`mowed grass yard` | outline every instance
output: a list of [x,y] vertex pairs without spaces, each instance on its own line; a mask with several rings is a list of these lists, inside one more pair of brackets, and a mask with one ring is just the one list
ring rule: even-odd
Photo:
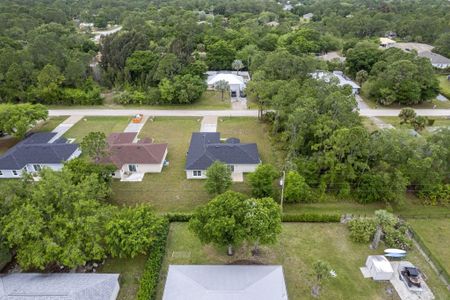
[[441,93],[448,98],[450,97],[450,80],[447,79],[447,75],[440,75],[442,76],[438,76],[439,84]]
[[[113,186],[113,202],[118,204],[133,205],[137,203],[149,203],[159,212],[189,212],[210,200],[211,196],[206,193],[204,186],[206,180],[187,180],[185,170],[186,154],[188,150],[192,132],[200,131],[201,118],[181,117],[177,118],[171,117],[157,117],[153,121],[149,119],[140,133],[140,138],[148,137],[154,139],[156,143],[168,143],[168,157],[169,165],[159,174],[147,174],[142,182],[126,182],[114,181]],[[279,157],[272,149],[272,145],[267,133],[267,127],[255,118],[234,118],[230,119],[219,120],[218,131],[222,132],[222,137],[234,137],[241,138],[242,142],[257,142],[263,162],[273,162]],[[248,185],[244,183],[233,183],[232,190],[248,193],[250,189]]]
[[[315,284],[312,266],[317,259],[328,261],[338,276],[326,282],[321,290],[320,299],[399,299],[395,296],[391,297],[386,293],[387,283],[381,283],[368,279],[364,279],[358,267],[363,266],[368,255],[381,253],[369,249],[368,245],[352,243],[348,237],[348,231],[344,224],[285,223],[278,243],[273,246],[261,246],[261,255],[256,258],[251,256],[250,251],[251,247],[247,246],[238,248],[234,257],[227,256],[225,247],[219,249],[210,245],[202,245],[196,236],[191,233],[188,229],[187,223],[172,223],[170,230],[166,256],[163,264],[160,283],[158,289],[158,299],[161,299],[169,264],[227,264],[239,260],[256,260],[265,264],[283,264],[289,299],[314,299],[311,295],[311,287]],[[436,299],[445,299],[447,291],[430,269],[427,264],[414,250],[408,258],[422,269],[428,277],[428,281],[436,295]]]
[[82,119],[78,122],[63,135],[67,138],[74,138],[77,143],[81,142],[86,135],[91,132],[103,132],[107,136],[114,132],[123,132],[126,127],[132,118],[124,116],[125,117],[86,117]]
[[414,230],[420,237],[428,248],[439,261],[449,274],[450,272],[450,218],[444,218],[440,219],[412,219],[408,220]]
[[110,258],[106,260],[105,264],[98,269],[98,273],[120,273],[119,281],[120,285],[120,289],[119,294],[117,300],[135,300],[139,287],[139,281],[142,276],[147,258],[146,256],[141,255],[134,258],[121,259],[119,258]]

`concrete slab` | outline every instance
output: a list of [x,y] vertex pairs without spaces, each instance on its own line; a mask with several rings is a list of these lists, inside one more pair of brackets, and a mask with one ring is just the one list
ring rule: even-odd
[[410,262],[406,261],[395,262],[391,261],[392,268],[394,269],[394,275],[391,279],[390,282],[393,286],[397,292],[397,293],[402,300],[431,300],[435,299],[434,295],[426,283],[423,280],[421,291],[414,291],[407,287],[407,285],[400,279],[399,272],[403,266],[414,266]]
[[366,267],[360,267],[360,270],[363,275],[364,278],[370,278],[372,277],[369,271]]
[[202,119],[200,132],[215,132],[217,131],[217,127],[218,117],[216,116],[206,116]]
[[125,182],[141,182],[143,179],[145,175],[144,173],[133,173],[125,177],[122,177],[120,181]]
[[133,141],[133,143],[136,143],[138,140],[138,135],[140,131],[141,131],[149,117],[148,115],[144,115],[140,123],[136,123],[130,122],[126,128],[125,128],[124,132],[134,132],[138,133]]
[[232,181],[235,182],[243,182],[244,180],[243,173],[232,173]]

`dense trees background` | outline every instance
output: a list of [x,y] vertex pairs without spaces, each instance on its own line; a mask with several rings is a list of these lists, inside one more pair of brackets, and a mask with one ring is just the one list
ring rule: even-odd
[[[242,70],[256,71],[266,57],[273,55],[269,64],[273,71],[289,75],[300,70],[307,71],[301,63],[291,64],[287,70],[277,66],[285,60],[293,61],[329,51],[342,49],[347,55],[350,62],[348,72],[353,77],[360,69],[369,73],[379,54],[366,41],[354,46],[360,40],[374,39],[388,32],[395,32],[401,40],[435,44],[437,52],[450,56],[449,34],[450,4],[443,0],[412,1],[352,0],[343,2],[334,0],[308,1],[295,6],[290,13],[274,1],[264,0],[237,0],[224,2],[216,0],[193,1],[129,0],[82,0],[74,2],[63,2],[55,0],[25,2],[17,0],[4,0],[0,5],[0,101],[17,102],[29,101],[47,104],[101,104],[100,87],[92,81],[90,62],[97,52],[101,50],[101,86],[121,90],[115,101],[124,104],[192,103],[205,87],[199,84],[205,70],[231,69],[234,60],[242,60]],[[89,33],[80,32],[77,26],[78,22],[92,22],[100,29],[110,24],[122,24],[123,30],[103,39],[101,47],[91,42]],[[194,76],[181,95],[173,93],[167,93],[169,86],[177,86],[176,76]],[[304,22],[298,17],[310,12],[315,13],[312,22]],[[401,103],[401,97],[393,97],[386,91],[381,98],[398,99]],[[315,67],[334,69],[339,66],[323,64]]]

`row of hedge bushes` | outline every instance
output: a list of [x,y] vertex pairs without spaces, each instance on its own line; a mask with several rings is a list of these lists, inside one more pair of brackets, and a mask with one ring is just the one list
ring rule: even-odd
[[447,283],[450,282],[450,275],[438,258],[434,255],[426,245],[419,234],[412,229],[414,228],[409,228],[409,230],[412,236],[417,242],[425,253],[431,260],[436,267],[439,273],[439,274],[443,276],[447,282]]
[[[282,218],[282,222],[318,222],[329,223],[340,222],[341,216],[340,214],[328,214],[306,213],[300,214],[283,214]],[[186,213],[167,213],[166,216],[170,222],[188,222],[192,216],[192,214]]]
[[167,218],[165,223],[163,223],[162,227],[158,232],[157,238],[150,248],[148,252],[148,259],[145,265],[144,271],[142,276],[140,280],[140,284],[139,289],[137,295],[137,300],[151,300],[156,298],[156,293],[160,275],[161,268],[166,251],[166,247],[169,230],[169,222]]

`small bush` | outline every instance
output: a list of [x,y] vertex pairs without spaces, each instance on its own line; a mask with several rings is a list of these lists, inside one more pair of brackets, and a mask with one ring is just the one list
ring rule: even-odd
[[155,241],[151,246],[148,252],[149,254],[148,260],[147,260],[143,274],[140,280],[140,284],[139,289],[137,295],[138,300],[151,300],[155,299],[156,295],[157,286],[159,281],[161,266],[166,252],[166,246],[169,229],[169,223],[167,219],[166,219],[159,232],[157,237]]
[[448,206],[450,203],[450,184],[437,184],[435,185],[427,186],[418,193],[419,197],[422,201],[423,204],[428,205],[433,205],[433,206],[437,205]]
[[412,243],[411,239],[407,236],[406,231],[407,233],[407,228],[405,225],[401,225],[397,228],[393,227],[389,227],[383,228],[384,234],[385,234],[384,239],[384,241],[387,247],[393,248],[397,248],[405,250],[411,249]]
[[127,105],[152,105],[159,104],[161,100],[159,90],[158,88],[150,88],[145,91],[140,91],[136,90],[128,91],[123,92],[114,98],[114,102],[118,104]]
[[165,215],[169,221],[170,222],[187,222],[192,218],[192,214],[190,213],[169,213]]
[[348,225],[350,232],[350,239],[355,242],[362,243],[369,243],[372,239],[376,231],[376,223],[374,219],[365,218],[362,218],[358,219],[354,219],[349,222]]
[[337,214],[321,214],[309,213],[305,213],[303,214],[286,214],[282,216],[282,222],[307,222],[328,223],[333,223],[340,222],[341,215]]

